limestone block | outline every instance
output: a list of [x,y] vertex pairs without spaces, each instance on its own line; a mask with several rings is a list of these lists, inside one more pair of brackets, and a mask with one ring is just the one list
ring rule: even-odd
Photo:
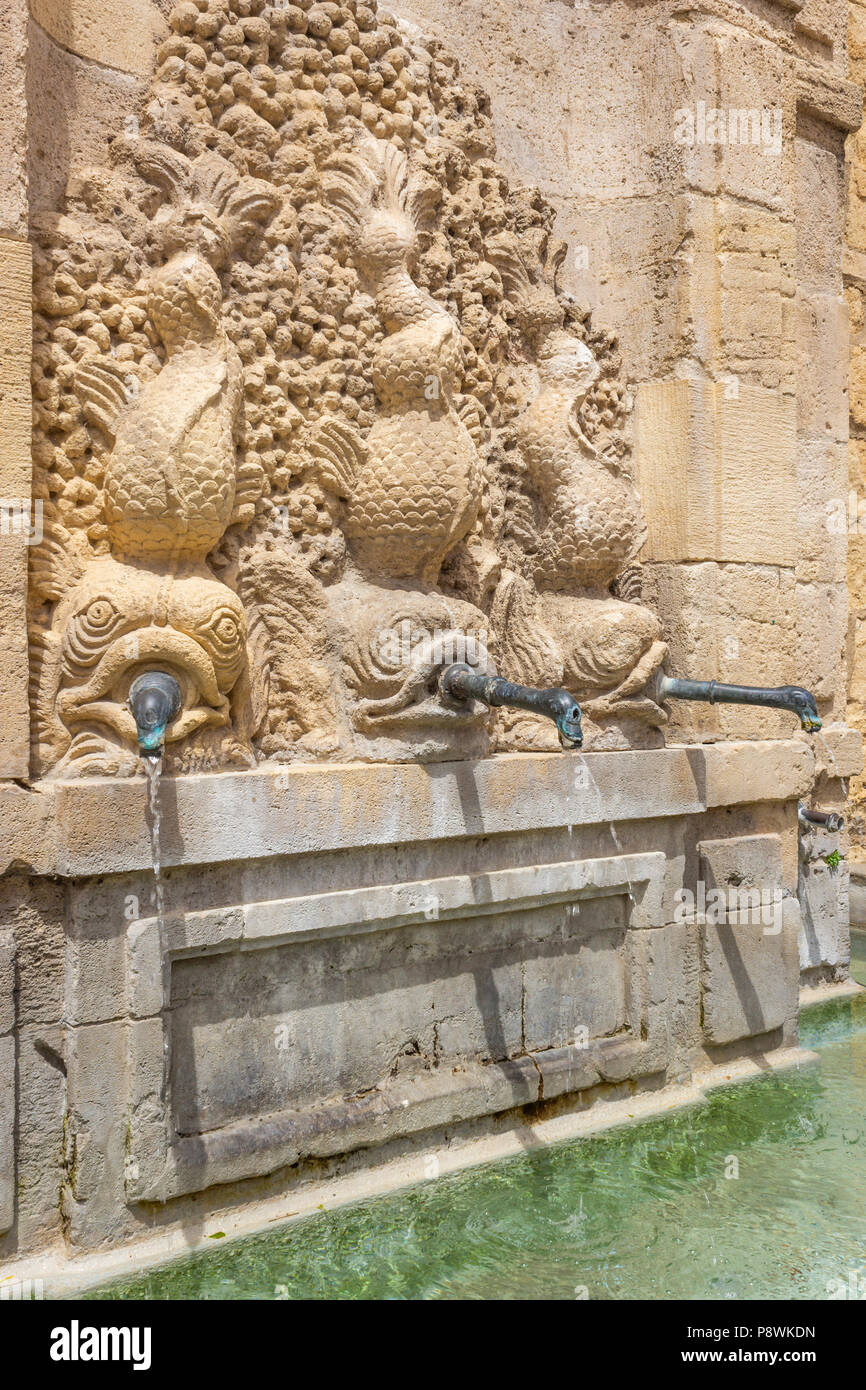
[[9,1034],[0,1038],[0,1235],[13,1225],[15,1210],[15,1086],[16,1078],[15,1055],[15,1038]]
[[796,285],[796,229],[775,210],[719,198],[713,200],[703,215],[700,234],[713,264],[713,278],[704,274],[696,284],[697,312],[706,318],[708,333],[714,336],[717,361],[712,373],[716,378],[788,393],[794,390],[793,361],[789,327],[790,310]]
[[[665,616],[665,637],[669,645],[668,669],[671,674],[732,683],[774,685],[797,682],[795,581],[793,570],[767,566],[705,563],[685,565],[649,564],[644,567],[644,600]],[[672,701],[668,740],[684,739],[789,737],[797,725],[788,714],[767,709]]]
[[128,1053],[126,1022],[111,1022],[67,1030],[68,1104],[67,1143],[72,1146],[71,1182],[67,1205],[69,1238],[74,1245],[89,1245],[124,1232],[125,1214],[122,1202],[127,1135]]
[[811,743],[802,735],[795,741],[766,742],[762,745],[748,742],[729,742],[716,744],[703,750],[706,770],[705,796],[708,807],[731,806],[736,798],[744,797],[757,802],[795,799],[804,796],[814,782],[815,756]]
[[846,576],[847,554],[852,525],[856,525],[856,506],[849,501],[847,481],[847,450],[845,445],[831,440],[803,439],[798,450],[797,551],[796,577],[802,582],[841,582]]
[[816,774],[834,778],[844,779],[859,775],[863,769],[864,758],[862,733],[858,729],[840,725],[825,724],[820,739],[815,743],[816,765]]
[[798,584],[796,592],[797,624],[797,683],[811,690],[819,701],[832,702],[829,710],[823,709],[824,716],[841,722],[844,718],[845,703],[844,688],[848,626],[847,590],[843,584]]
[[31,14],[40,26],[62,47],[79,56],[126,72],[143,75],[149,74],[154,65],[156,45],[167,34],[168,28],[156,5],[150,0],[124,0],[123,23],[118,23],[117,12],[108,0],[30,0]]
[[849,407],[847,373],[849,330],[847,306],[841,294],[810,293],[801,289],[797,303],[796,343],[797,361],[797,415],[798,431],[801,435],[814,438],[828,438],[847,444]]
[[26,240],[28,231],[27,182],[27,118],[26,85],[28,15],[27,0],[6,0],[0,11],[0,90],[4,94],[0,113],[0,141],[4,155],[0,165],[0,235]]
[[[303,1108],[333,1096],[352,1096],[383,1084],[390,1077],[473,1058],[498,1062],[530,1050],[571,1044],[582,1027],[590,1040],[618,1034],[627,1024],[622,946],[627,896],[581,900],[577,913],[564,904],[384,932],[177,960],[172,969],[170,1027],[171,1089],[179,1133],[199,1133],[275,1110]],[[235,1001],[227,1019],[226,999]]]
[[726,893],[731,889],[759,889],[771,902],[773,889],[782,888],[782,857],[781,840],[778,835],[757,834],[723,839],[701,841],[699,845],[699,874],[708,888],[716,888]]
[[[556,753],[529,758],[516,754],[475,762],[373,767],[357,764],[292,767],[167,779],[163,788],[162,865],[223,862],[288,853],[314,852],[354,845],[396,844],[417,839],[449,838],[570,824],[604,824],[645,817],[686,814],[703,809],[694,769],[685,750],[598,753],[572,760]],[[145,813],[145,779],[92,779],[51,784],[60,850],[48,872],[82,875],[149,869],[153,860]]]
[[731,386],[685,381],[640,383],[637,393],[636,440],[637,477],[650,533],[641,558],[658,561],[724,560],[789,565],[795,560],[795,504],[796,496],[794,403],[790,397],[741,384],[733,397]]
[[[688,100],[688,82],[673,26],[655,16],[611,24],[607,11],[555,3],[516,5],[510,0],[401,0],[391,8],[427,33],[441,39],[460,60],[462,74],[490,89],[499,157],[509,173],[539,185],[546,193],[575,192],[591,197],[647,195],[672,183],[671,167],[680,164],[681,152],[673,141],[674,111]],[[539,73],[543,74],[545,101],[538,101]],[[642,76],[652,65],[652,85]]]
[[844,858],[835,868],[827,864],[826,857],[839,848],[839,835],[817,828],[801,831],[801,848],[798,893],[802,916],[799,944],[800,969],[804,970],[824,965],[832,967],[847,966],[850,957],[849,934],[849,870]]
[[835,45],[844,45],[846,36],[849,10],[856,9],[856,0],[850,5],[840,4],[835,0],[796,0],[795,4],[788,6],[798,11],[794,18],[794,31],[833,49]]
[[[731,196],[776,207],[784,195],[787,177],[781,133],[783,110],[787,104],[788,60],[780,50],[745,34],[728,31],[716,39],[717,83],[716,106],[728,114],[727,141],[716,149],[718,158],[717,177],[719,186]],[[757,141],[752,111],[761,114],[761,140]],[[736,139],[733,128],[735,121],[732,113],[736,113]]]
[[840,74],[827,75],[814,67],[809,68],[804,65],[799,69],[796,86],[798,124],[805,117],[816,121],[830,130],[824,132],[824,138],[836,131],[843,132],[857,131],[862,124],[863,112],[862,92],[856,84],[843,79]]
[[702,966],[703,1016],[704,1038],[713,1046],[772,1032],[783,1027],[796,1010],[799,985],[798,946],[799,911],[796,902],[788,899],[782,914],[782,929],[776,934],[760,923],[706,923],[702,928]]
[[847,547],[847,582],[849,597],[849,605],[852,618],[860,620],[866,615],[866,440],[850,438],[848,448],[848,492],[837,504],[840,523],[846,527]]
[[[65,1017],[70,1024],[89,1024],[107,1021],[127,1010],[127,970],[125,940],[127,925],[126,912],[140,910],[134,898],[129,904],[123,880],[109,879],[101,892],[72,890],[70,894],[69,915],[65,954]],[[149,903],[142,910],[149,910]]]
[[858,148],[859,162],[852,167],[851,174],[849,178],[846,223],[846,236],[849,248],[861,253],[866,249],[866,172],[862,160],[862,151]]
[[[557,233],[569,242],[570,250],[562,272],[563,283],[580,303],[603,304],[604,319],[616,328],[628,376],[632,380],[650,380],[663,375],[673,360],[690,352],[713,317],[706,312],[706,294],[691,291],[705,257],[691,247],[695,242],[693,199],[667,189],[646,197],[597,200],[564,192],[557,219]],[[646,312],[634,314],[636,301],[652,307]],[[716,262],[712,255],[708,274],[715,276]],[[702,357],[711,348],[701,347]]]
[[0,873],[4,873],[14,866],[33,867],[36,872],[52,861],[57,862],[57,846],[55,838],[54,811],[54,796],[44,788],[32,791],[8,782],[0,782],[0,818],[8,830],[0,845]]
[[15,937],[12,928],[0,929],[0,1035],[4,1035],[12,1031],[16,1021],[15,1000]]
[[[39,26],[31,25],[28,68],[29,115],[29,158],[31,207],[35,211],[61,206],[71,175],[90,166],[105,165],[108,142],[124,132],[129,116],[137,110],[146,83],[143,77],[131,72],[80,59],[60,46]],[[113,23],[113,30],[124,27]]]
[[858,426],[866,426],[866,346],[857,345],[852,349],[850,365],[850,410],[852,422]]
[[16,986],[16,1011],[19,1025],[56,1023],[62,1018],[65,935],[65,897],[63,885],[47,879],[26,879],[18,874],[0,879],[0,917],[15,936],[17,957]]
[[743,251],[721,256],[719,284],[719,338],[723,351],[729,359],[776,354],[778,343],[784,339],[785,280],[783,270],[774,258],[769,259],[759,253]]
[[27,777],[29,770],[29,719],[28,686],[29,677],[26,614],[28,541],[32,517],[30,444],[31,436],[30,358],[31,344],[31,253],[29,245],[2,236],[0,240],[0,320],[4,326],[0,342],[0,527],[0,705],[4,713],[0,727],[0,778]]
[[849,921],[850,929],[862,932],[866,929],[866,873],[862,864],[850,866],[849,875]]
[[19,1249],[35,1250],[60,1236],[61,1221],[58,1200],[60,1181],[59,1169],[65,1158],[64,1122],[66,1111],[66,1084],[63,1029],[59,1026],[29,1025],[19,1030],[17,1049],[17,1212],[16,1231]]
[[15,1135],[15,1094],[16,1074],[15,1061],[16,1041],[12,1031],[16,1023],[15,1008],[15,939],[11,929],[0,930],[0,1235],[12,1225],[14,1217]]
[[827,141],[825,129],[823,142],[807,137],[808,126],[799,132],[795,141],[797,268],[798,288],[838,295],[840,288],[840,272],[844,223],[844,174],[841,139]]

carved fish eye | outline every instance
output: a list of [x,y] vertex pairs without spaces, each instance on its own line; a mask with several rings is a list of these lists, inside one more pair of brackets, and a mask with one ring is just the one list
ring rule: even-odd
[[222,655],[233,655],[241,640],[241,630],[237,614],[226,606],[215,611],[208,622],[200,631],[200,636],[205,639],[209,639],[218,653]]
[[66,636],[67,655],[73,664],[82,667],[92,666],[101,656],[124,621],[122,613],[109,598],[102,596],[91,600],[87,606],[73,616],[68,626]]
[[114,621],[120,616],[119,612],[110,600],[103,598],[92,601],[84,611],[76,617],[83,628],[88,629],[95,633],[103,632],[111,627]]

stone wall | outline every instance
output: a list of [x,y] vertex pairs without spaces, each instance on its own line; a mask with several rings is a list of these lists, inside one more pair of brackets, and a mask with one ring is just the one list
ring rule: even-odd
[[[629,378],[635,385],[638,476],[650,533],[643,553],[644,593],[663,616],[673,672],[742,683],[801,683],[813,689],[827,718],[844,720],[847,628],[844,526],[827,526],[846,490],[848,321],[842,294],[842,246],[846,202],[844,140],[860,123],[859,73],[848,73],[845,3],[702,3],[684,12],[676,3],[563,3],[558,0],[401,0],[395,8],[455,51],[467,73],[490,89],[499,157],[512,177],[535,183],[558,209],[558,229],[572,247],[566,266],[568,285],[619,337]],[[673,711],[672,736],[689,740],[782,735],[788,722],[774,713],[681,705]],[[759,144],[732,142],[700,143],[698,102],[710,111],[781,113],[781,139]],[[694,117],[694,145],[677,143],[690,130],[683,109]]]
[[[848,199],[844,259],[844,283],[850,318],[851,361],[850,384],[850,431],[847,490],[844,512],[848,541],[848,581],[850,610],[848,723],[862,732],[866,726],[866,628],[866,507],[863,500],[866,487],[866,136],[862,128],[847,141]],[[866,75],[866,10],[859,0],[852,0],[849,16],[848,45],[850,79],[862,85]],[[860,863],[866,858],[866,789],[861,777],[851,781],[848,804],[851,835],[851,857]]]

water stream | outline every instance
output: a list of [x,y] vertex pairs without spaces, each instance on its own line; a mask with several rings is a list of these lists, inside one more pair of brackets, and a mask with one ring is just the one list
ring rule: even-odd
[[[578,763],[578,771],[575,781],[575,789],[589,789],[595,794],[595,813],[600,816],[603,803],[601,791],[584,756],[580,753],[573,752],[569,755]],[[624,856],[625,852],[619,838],[615,823],[612,819],[608,824],[610,834],[618,854]],[[573,835],[571,800],[569,792],[566,802],[569,823],[567,827],[570,841]],[[631,881],[628,877],[628,895],[631,902],[635,902]]]
[[164,914],[164,887],[161,875],[161,844],[160,840],[161,818],[161,779],[163,767],[162,754],[145,754],[142,758],[145,767],[148,789],[148,813],[147,818],[154,876],[153,905],[156,916],[161,924]]

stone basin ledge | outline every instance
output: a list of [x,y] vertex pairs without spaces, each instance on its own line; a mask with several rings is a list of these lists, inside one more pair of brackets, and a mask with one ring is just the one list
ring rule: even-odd
[[[162,865],[217,863],[378,845],[687,815],[718,807],[793,800],[807,794],[816,777],[816,749],[810,741],[798,739],[673,746],[655,750],[577,754],[505,754],[474,762],[420,764],[324,764],[264,765],[253,771],[192,775],[163,779]],[[0,845],[0,873],[16,865],[38,874],[74,877],[145,869],[153,863],[146,811],[146,783],[143,777],[127,779],[45,780],[32,785],[0,783],[0,820],[8,828]],[[834,756],[830,777],[849,777],[863,765],[859,736],[852,731],[828,729],[823,740]]]

